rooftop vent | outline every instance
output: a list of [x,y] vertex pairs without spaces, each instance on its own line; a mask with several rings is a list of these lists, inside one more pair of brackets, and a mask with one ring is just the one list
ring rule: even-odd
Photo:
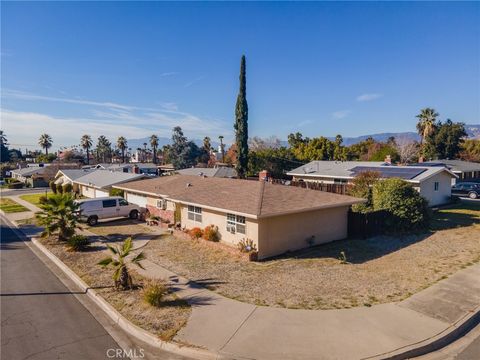
[[187,188],[192,186],[192,184],[191,183],[187,183],[186,186]]

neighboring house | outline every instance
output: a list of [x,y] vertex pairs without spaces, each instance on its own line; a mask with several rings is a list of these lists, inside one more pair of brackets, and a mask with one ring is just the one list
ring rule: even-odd
[[435,206],[449,202],[451,198],[451,187],[452,179],[456,179],[457,176],[448,169],[444,167],[412,166],[397,166],[382,162],[348,161],[312,161],[312,162],[294,169],[286,174],[292,176],[294,180],[300,180],[308,182],[315,182],[339,184],[346,184],[351,183],[354,177],[358,174],[364,171],[376,171],[380,173],[381,178],[386,178],[397,177],[411,183],[429,203],[430,206]]
[[109,192],[113,185],[116,185],[139,179],[144,178],[145,174],[134,174],[117,171],[103,170],[95,170],[73,180],[74,187],[78,188],[79,194],[89,198],[104,197],[109,196]]
[[47,168],[43,167],[33,166],[34,167],[29,167],[11,170],[10,173],[12,178],[17,180],[29,186],[34,187],[41,187],[48,186],[48,181],[46,178],[46,172]]
[[72,184],[74,192],[79,192],[79,185],[74,181],[85,175],[98,170],[92,169],[63,169],[59,170],[55,176],[55,184],[59,185],[60,184]]
[[193,175],[210,177],[231,178],[237,178],[237,173],[235,169],[231,167],[225,167],[221,166],[221,167],[208,168],[200,167],[195,167],[183,169],[175,171],[177,173],[181,175]]
[[100,169],[130,173],[137,173],[146,174],[152,176],[156,176],[158,172],[158,165],[151,163],[114,163],[116,164],[108,163],[101,163],[90,167],[93,168]]
[[260,259],[318,244],[339,240],[347,237],[347,225],[348,211],[351,205],[365,200],[347,196],[295,187],[272,184],[264,181],[244,180],[186,175],[174,175],[151,179],[131,182],[113,187],[123,190],[127,201],[146,207],[152,215],[158,216],[187,229],[198,227],[203,228],[212,224],[218,226],[222,242],[234,246],[244,238],[252,239],[257,248]]
[[471,162],[459,160],[433,160],[431,161],[423,162],[415,165],[420,166],[443,166],[449,169],[458,176],[457,182],[464,181],[480,180],[480,163]]

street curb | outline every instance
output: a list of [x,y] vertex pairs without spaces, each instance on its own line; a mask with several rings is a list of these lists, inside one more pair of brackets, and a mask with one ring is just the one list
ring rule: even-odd
[[164,341],[147,331],[142,329],[129,321],[115,309],[94,290],[88,286],[85,282],[57,257],[39,242],[37,238],[32,237],[31,242],[46,256],[53,262],[86,294],[121,328],[126,332],[139,340],[144,342],[154,347],[183,356],[190,357],[201,360],[205,359],[221,359],[223,357],[210,351],[201,349],[196,349],[185,346],[180,346],[174,343]]
[[401,360],[414,358],[440,349],[448,345],[457,340],[480,323],[480,304],[475,309],[470,312],[441,332],[427,339],[390,352],[385,353],[362,359],[363,360]]

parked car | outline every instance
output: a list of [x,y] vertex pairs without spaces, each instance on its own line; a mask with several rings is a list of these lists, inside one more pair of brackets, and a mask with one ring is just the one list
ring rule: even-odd
[[117,196],[112,197],[106,197],[81,200],[76,201],[79,205],[79,214],[80,220],[86,221],[91,226],[95,226],[100,219],[107,219],[121,217],[128,217],[132,219],[138,219],[141,213],[142,213],[146,210],[137,205],[129,203],[124,198]]
[[477,199],[480,195],[480,183],[468,182],[463,182],[459,183],[456,183],[456,184],[452,186],[452,196],[464,197],[468,197],[472,199]]

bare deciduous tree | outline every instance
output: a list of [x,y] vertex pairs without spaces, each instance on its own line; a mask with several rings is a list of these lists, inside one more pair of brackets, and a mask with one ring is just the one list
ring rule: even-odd
[[396,138],[396,149],[400,157],[400,163],[405,164],[412,162],[418,155],[420,148],[419,143],[406,137]]

